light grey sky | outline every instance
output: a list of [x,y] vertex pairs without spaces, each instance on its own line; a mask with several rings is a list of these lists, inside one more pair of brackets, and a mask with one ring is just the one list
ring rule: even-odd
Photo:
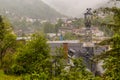
[[62,13],[63,13],[70,16],[75,16],[73,17],[77,16],[81,16],[84,12],[86,8],[94,8],[95,6],[95,8],[100,6],[102,4],[107,3],[108,0],[42,0],[45,2],[50,5],[54,8],[61,12]]

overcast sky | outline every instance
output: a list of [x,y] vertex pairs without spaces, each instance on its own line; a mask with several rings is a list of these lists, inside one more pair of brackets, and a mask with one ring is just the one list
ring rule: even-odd
[[63,13],[70,16],[81,16],[84,12],[86,8],[90,8],[97,7],[101,5],[103,2],[103,4],[107,2],[109,0],[42,0],[53,7],[62,13]]

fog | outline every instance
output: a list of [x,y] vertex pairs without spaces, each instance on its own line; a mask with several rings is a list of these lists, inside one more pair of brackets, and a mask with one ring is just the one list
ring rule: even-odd
[[83,15],[84,12],[86,8],[94,8],[98,7],[102,4],[107,3],[108,0],[42,0],[45,2],[50,5],[50,6],[54,8],[58,11],[66,15],[76,17],[74,16],[79,16]]

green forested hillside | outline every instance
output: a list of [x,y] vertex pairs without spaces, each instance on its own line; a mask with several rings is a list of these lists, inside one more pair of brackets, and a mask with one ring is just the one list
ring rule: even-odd
[[0,11],[3,12],[9,11],[9,13],[12,13],[17,16],[21,16],[33,18],[38,19],[53,19],[59,17],[61,17],[61,14],[56,11],[49,6],[44,3],[40,0],[0,0]]
[[62,15],[58,12],[40,0],[0,0],[0,15],[6,16],[10,21],[11,22],[14,29],[17,34],[21,33],[20,34],[20,35],[26,33],[24,34],[29,33],[30,33],[35,31],[39,29],[40,29],[41,25],[41,21],[44,21],[42,20],[47,21],[45,20],[55,21],[56,18],[60,18],[64,16]]

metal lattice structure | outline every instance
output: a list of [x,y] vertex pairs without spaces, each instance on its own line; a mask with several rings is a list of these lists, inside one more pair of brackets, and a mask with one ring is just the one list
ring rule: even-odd
[[88,42],[92,42],[92,34],[91,25],[92,15],[91,8],[87,8],[87,12],[84,14],[85,22],[85,29],[86,27],[85,32],[85,40],[83,41]]
[[87,68],[89,68],[91,72],[95,73],[96,69],[96,65],[92,60],[92,59],[94,55],[94,47],[95,47],[93,42],[92,44],[92,32],[91,25],[92,21],[91,23],[92,17],[92,15],[91,8],[87,8],[87,11],[84,15],[85,22],[85,26],[86,30],[85,28],[85,33],[83,47],[85,50],[82,56],[84,60],[87,65],[85,65],[89,67]]

